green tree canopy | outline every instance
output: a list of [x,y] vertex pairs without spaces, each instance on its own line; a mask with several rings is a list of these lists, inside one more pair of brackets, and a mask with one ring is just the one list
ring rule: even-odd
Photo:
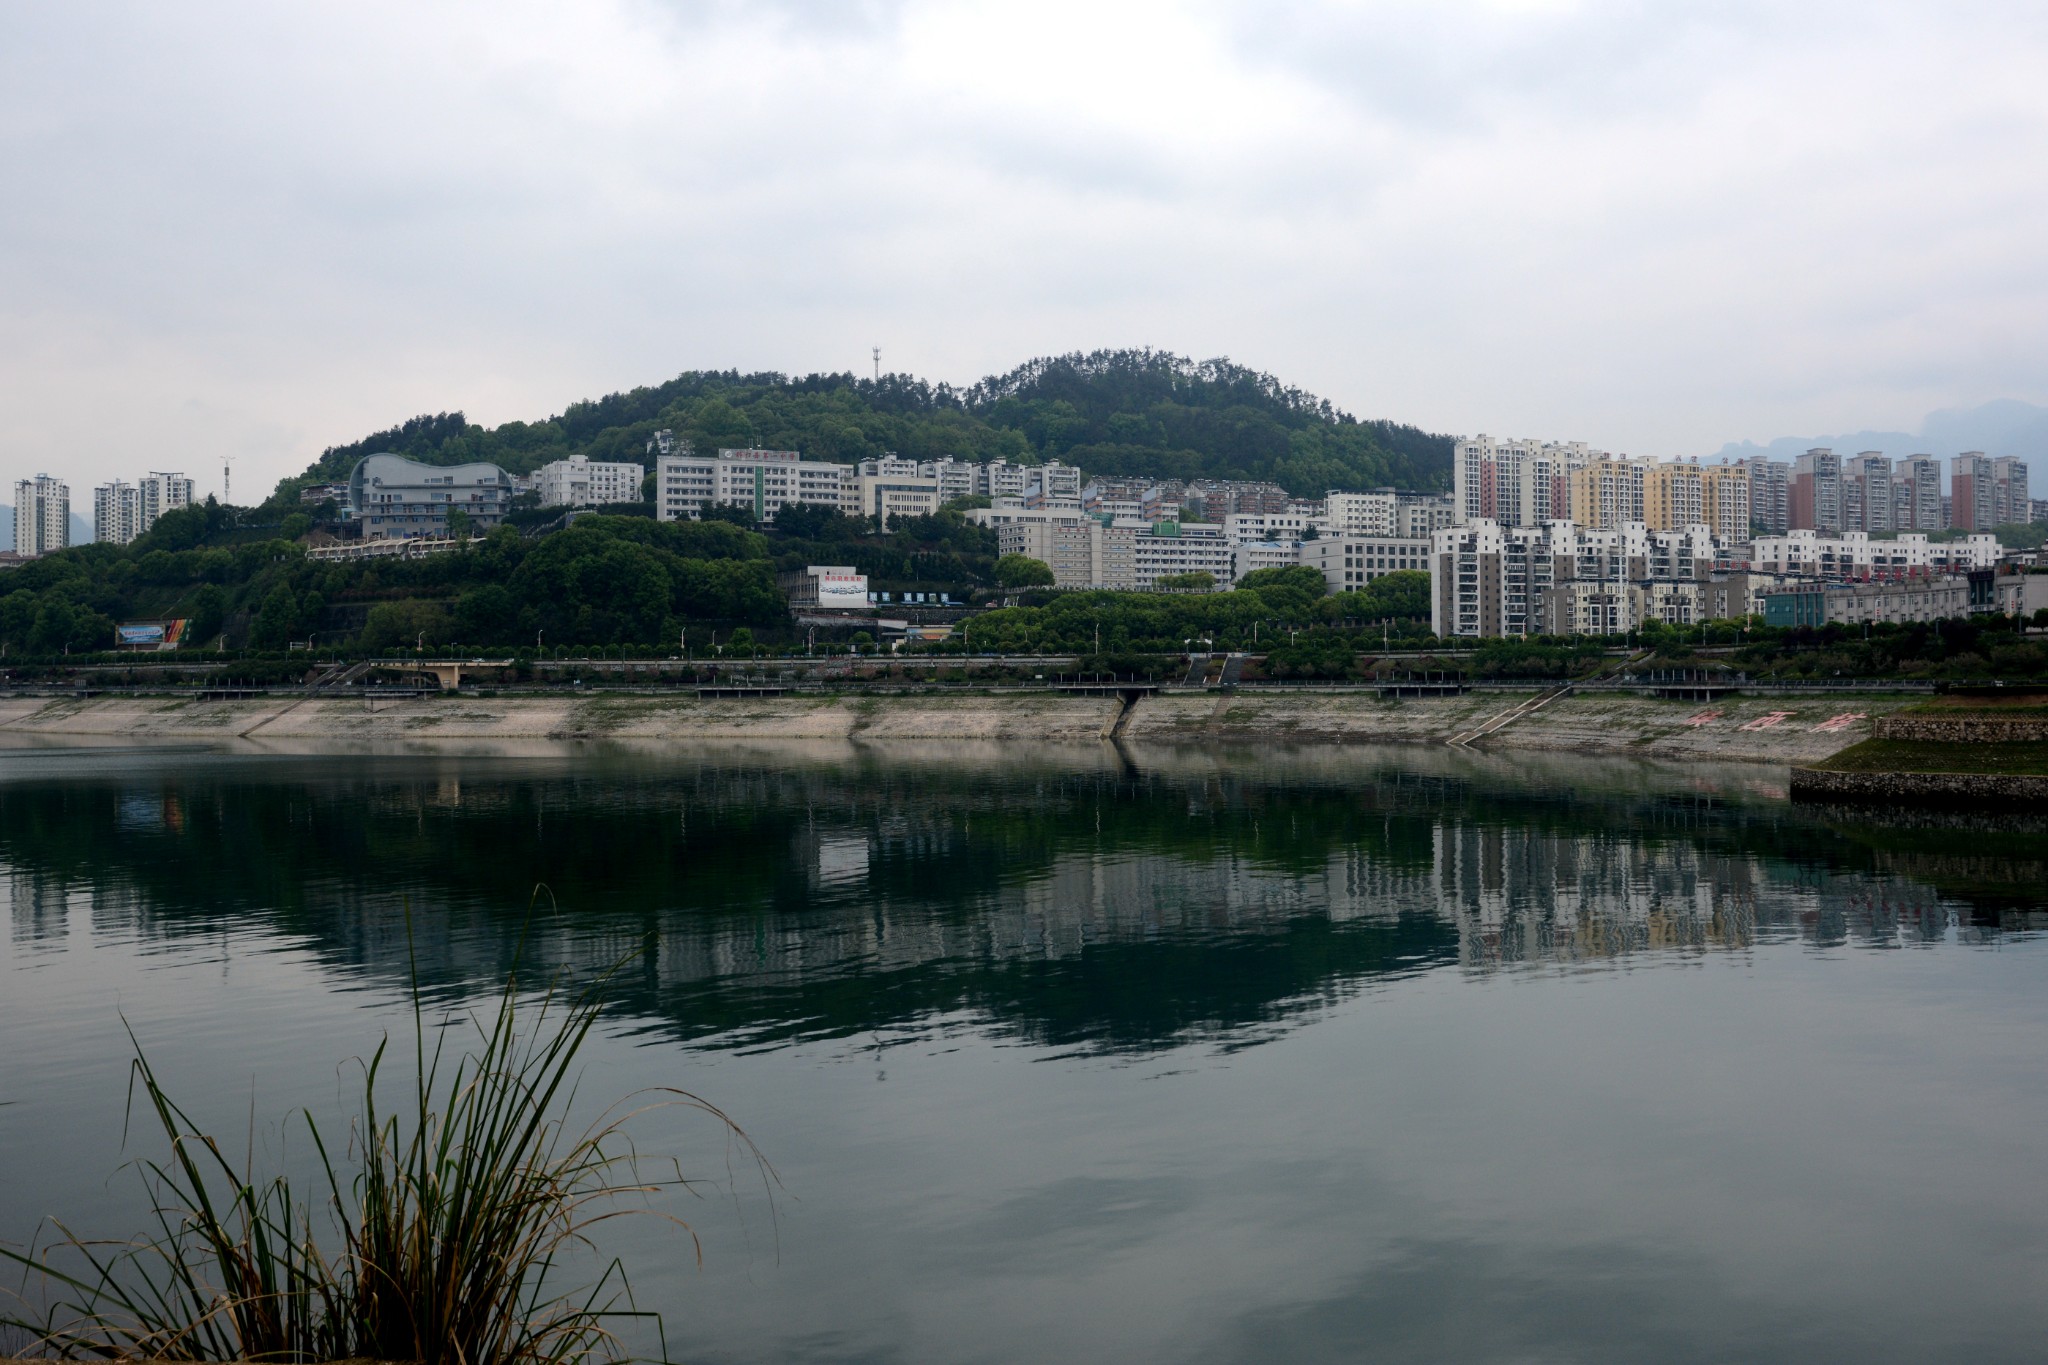
[[1050,585],[1056,580],[1053,571],[1044,561],[1020,554],[1004,554],[995,562],[994,577],[999,586],[1008,589]]

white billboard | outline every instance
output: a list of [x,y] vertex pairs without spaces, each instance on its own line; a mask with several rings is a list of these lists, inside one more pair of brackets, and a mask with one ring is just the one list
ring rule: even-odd
[[865,608],[869,605],[866,575],[849,572],[827,571],[817,574],[818,604],[821,608]]

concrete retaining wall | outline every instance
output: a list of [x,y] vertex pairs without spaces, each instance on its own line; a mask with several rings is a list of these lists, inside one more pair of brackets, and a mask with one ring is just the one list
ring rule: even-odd
[[2048,804],[2048,777],[2034,776],[1948,773],[1840,772],[1809,768],[1793,768],[1790,775],[1790,791],[1793,799],[1851,801],[1895,801],[1903,803],[1958,804]]
[[1931,742],[1988,743],[2019,741],[2048,741],[2048,718],[1946,717],[1923,715],[1895,715],[1876,719],[1873,723],[1873,738]]

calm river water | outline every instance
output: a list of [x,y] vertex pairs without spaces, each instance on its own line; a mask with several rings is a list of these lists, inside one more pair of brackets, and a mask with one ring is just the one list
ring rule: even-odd
[[532,970],[590,974],[634,951],[590,1055],[583,1093],[607,1100],[643,1084],[686,1085],[734,1115],[780,1172],[773,1198],[709,1127],[659,1115],[637,1130],[645,1149],[678,1153],[704,1197],[677,1200],[704,1252],[640,1219],[613,1237],[678,1358],[741,1361],[2038,1361],[2048,1336],[2048,838],[2034,819],[1789,807],[1781,772],[1419,750],[1134,751],[996,747],[640,749],[589,746],[437,752],[0,751],[0,1236],[19,1243],[49,1214],[91,1233],[134,1233],[143,1215],[126,1158],[158,1153],[140,1129],[121,1145],[128,1020],[174,1092],[235,1148],[277,1160],[279,1117],[294,1105],[345,1121],[347,1061],[407,1027],[408,933],[436,1003],[487,1002],[514,957],[535,886],[548,887],[525,947]]

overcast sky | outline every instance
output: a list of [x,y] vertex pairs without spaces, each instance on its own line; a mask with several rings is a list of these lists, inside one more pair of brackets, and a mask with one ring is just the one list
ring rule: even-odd
[[460,408],[483,423],[546,416],[570,401],[700,368],[865,369],[874,343],[888,368],[962,383],[1051,351],[1145,344],[1264,368],[1356,411],[1450,431],[1574,438],[1647,456],[1709,453],[1731,438],[1916,425],[1926,410],[2002,397],[2048,400],[2048,8],[2037,4],[1124,3],[704,3],[586,0],[573,4],[20,3],[0,7],[0,343],[6,408],[0,479],[47,469],[81,486],[148,468],[184,468],[211,492],[230,453],[240,502],[332,445],[422,411]]

